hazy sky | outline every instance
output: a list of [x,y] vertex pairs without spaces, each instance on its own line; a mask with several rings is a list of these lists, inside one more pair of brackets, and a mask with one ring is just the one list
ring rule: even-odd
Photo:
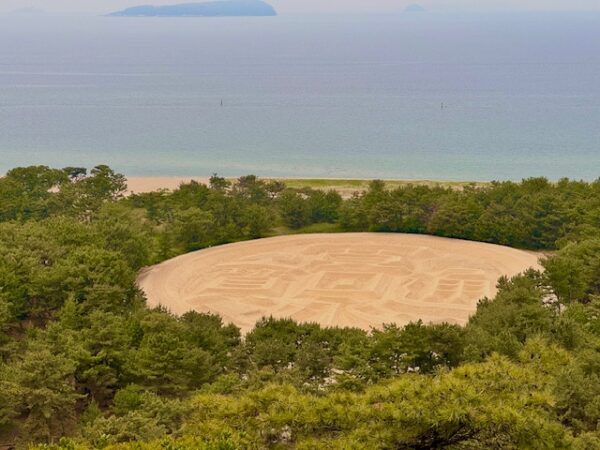
[[[462,11],[478,11],[535,10],[568,10],[572,11],[583,10],[593,10],[600,11],[600,0],[272,0],[268,1],[281,13],[323,13],[337,12],[341,13],[364,12],[385,12],[400,11],[410,3],[419,3],[430,10],[439,11],[457,10]],[[7,11],[23,8],[34,8],[49,11],[72,11],[107,12],[129,6],[143,4],[167,4],[180,3],[204,0],[0,0],[0,11]]]

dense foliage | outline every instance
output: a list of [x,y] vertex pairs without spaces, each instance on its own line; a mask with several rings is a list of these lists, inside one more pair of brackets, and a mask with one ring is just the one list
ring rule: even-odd
[[[283,183],[242,176],[235,184],[214,175],[209,186],[190,182],[175,191],[125,196],[126,180],[108,167],[52,169],[43,166],[14,169],[0,180],[0,447],[37,445],[47,449],[113,448],[118,449],[352,448],[455,448],[600,448],[600,183],[532,179],[457,190],[408,186],[389,191],[376,180],[367,192],[344,200],[335,192],[289,189]],[[501,279],[496,299],[483,299],[466,327],[415,323],[402,327],[390,324],[379,330],[338,329],[265,318],[246,336],[214,315],[191,313],[178,317],[160,309],[149,310],[134,281],[141,267],[189,251],[223,243],[289,232],[312,230],[342,231],[347,230],[428,233],[553,251],[543,262],[545,272],[530,271],[513,279]]]

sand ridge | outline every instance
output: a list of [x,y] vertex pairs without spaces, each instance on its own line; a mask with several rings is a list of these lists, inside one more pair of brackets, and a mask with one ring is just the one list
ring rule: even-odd
[[257,321],[264,316],[289,317],[301,322],[317,322],[325,326],[351,326],[369,329],[387,323],[405,324],[420,319],[427,323],[446,322],[464,324],[475,310],[479,298],[495,296],[497,279],[503,275],[512,276],[530,267],[540,268],[537,254],[496,245],[419,235],[382,233],[344,233],[282,236],[219,246],[180,256],[144,270],[138,276],[138,285],[146,294],[150,306],[163,305],[176,314],[182,314],[190,310],[217,313],[227,322],[233,322],[245,332],[251,330]]

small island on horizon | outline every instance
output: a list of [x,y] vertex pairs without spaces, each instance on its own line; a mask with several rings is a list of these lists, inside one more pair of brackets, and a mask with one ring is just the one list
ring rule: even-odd
[[174,5],[157,6],[147,5],[138,6],[129,8],[109,14],[109,16],[122,17],[240,17],[263,16],[276,16],[277,14],[274,8],[270,5],[260,0],[222,0],[202,3],[186,3]]
[[426,9],[422,6],[419,4],[410,4],[404,9],[404,13],[422,13],[426,12]]

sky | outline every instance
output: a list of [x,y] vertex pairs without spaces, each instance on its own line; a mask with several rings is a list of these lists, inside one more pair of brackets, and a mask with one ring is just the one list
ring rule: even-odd
[[[270,3],[281,13],[381,13],[401,11],[410,4],[417,3],[432,11],[458,11],[471,12],[504,11],[584,11],[589,10],[600,11],[600,0],[265,0]],[[0,11],[10,11],[23,8],[33,8],[51,12],[55,11],[76,12],[104,13],[140,4],[171,4],[205,0],[0,0]]]

